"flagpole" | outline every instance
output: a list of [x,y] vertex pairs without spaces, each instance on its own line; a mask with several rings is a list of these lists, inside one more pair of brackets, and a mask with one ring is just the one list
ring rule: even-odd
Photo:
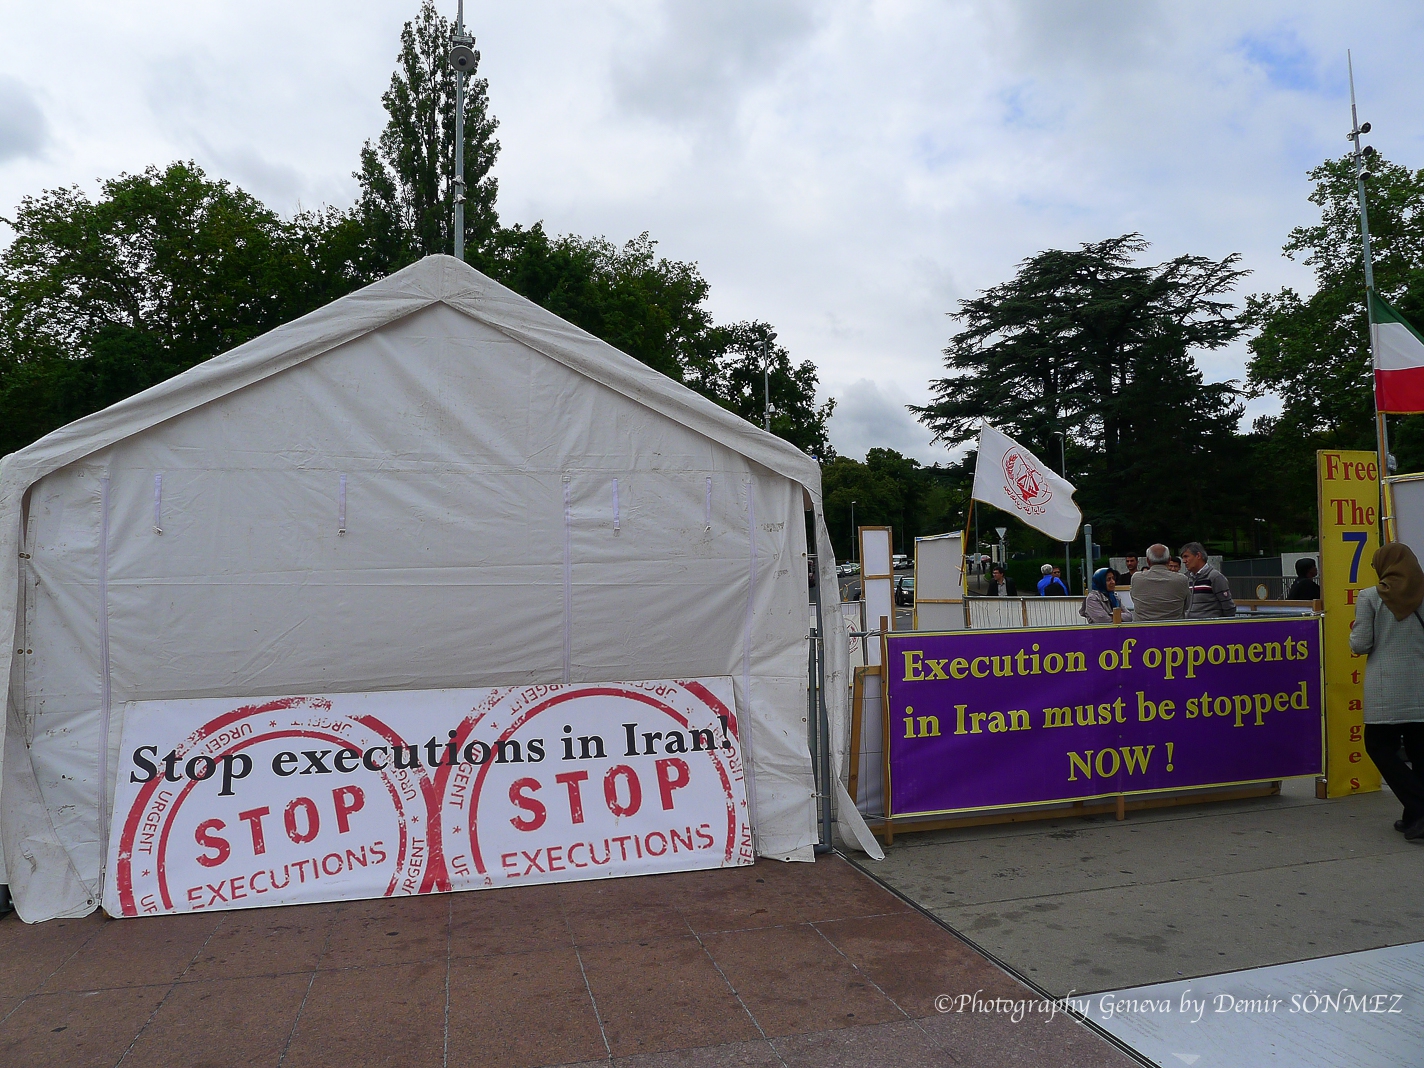
[[1375,369],[1378,365],[1372,303],[1370,298],[1374,291],[1374,285],[1365,182],[1365,153],[1361,150],[1360,137],[1369,131],[1369,123],[1362,128],[1358,121],[1351,52],[1347,49],[1351,105],[1352,128],[1348,137],[1352,143],[1359,206],[1366,294],[1367,327],[1369,332],[1372,374],[1372,399],[1375,409],[1378,459],[1381,545],[1391,541],[1391,516],[1386,515],[1387,498],[1384,481],[1388,474],[1388,433],[1385,413],[1379,411]]
[[[970,525],[974,512],[974,498],[970,496],[964,530],[961,542],[961,593],[963,598],[968,596],[967,578],[968,574],[968,547],[970,532]],[[977,558],[977,544],[975,550]]]

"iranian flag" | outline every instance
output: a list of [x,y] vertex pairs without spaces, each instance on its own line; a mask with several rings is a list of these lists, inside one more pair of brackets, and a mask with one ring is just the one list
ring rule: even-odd
[[1371,291],[1369,295],[1375,358],[1376,409],[1384,414],[1424,413],[1424,337],[1388,303]]

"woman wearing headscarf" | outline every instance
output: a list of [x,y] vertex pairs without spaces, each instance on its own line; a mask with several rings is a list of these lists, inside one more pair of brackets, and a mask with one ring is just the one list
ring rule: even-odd
[[[1363,710],[1365,749],[1404,808],[1402,818],[1394,824],[1410,842],[1424,843],[1424,709],[1424,574],[1412,549],[1396,541],[1379,548],[1371,562],[1378,576],[1377,586],[1361,591],[1350,639],[1352,653],[1366,655]],[[1398,755],[1402,743],[1413,770]]]
[[[1109,624],[1114,623],[1113,612],[1122,606],[1115,592],[1116,584],[1116,574],[1107,568],[1100,568],[1091,577],[1091,588],[1085,597],[1080,612],[1090,623]],[[1131,611],[1124,608],[1122,618],[1123,622],[1130,622],[1132,618]]]

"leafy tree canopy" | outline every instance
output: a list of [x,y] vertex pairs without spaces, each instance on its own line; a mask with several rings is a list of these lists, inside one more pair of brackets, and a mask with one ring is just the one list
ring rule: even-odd
[[497,280],[660,372],[683,383],[756,424],[762,425],[765,405],[763,366],[771,367],[772,431],[819,459],[833,456],[826,429],[834,401],[816,404],[817,370],[809,360],[794,366],[786,349],[772,344],[764,357],[761,343],[773,333],[769,323],[751,321],[717,326],[705,306],[710,288],[695,264],[658,257],[655,243],[646,232],[620,246],[604,238],[586,239],[571,234],[552,238],[537,223],[527,229],[517,226],[499,230],[478,257],[478,265]]
[[853,520],[855,525],[890,525],[893,529],[896,552],[913,553],[914,538],[962,529],[969,485],[972,478],[972,462],[928,467],[891,449],[877,448],[869,450],[863,463],[847,457],[836,457],[823,465],[822,476],[825,516],[838,561],[853,559]]
[[[1318,447],[1375,448],[1372,385],[1358,201],[1353,156],[1323,162],[1308,173],[1315,186],[1309,198],[1322,212],[1319,224],[1293,228],[1282,252],[1314,269],[1316,288],[1307,298],[1291,288],[1247,298],[1246,323],[1257,331],[1249,343],[1248,386],[1258,395],[1271,391],[1282,397],[1282,416],[1258,421],[1257,432],[1270,438],[1278,457],[1290,466],[1298,492],[1312,494],[1314,452]],[[1378,291],[1416,324],[1424,322],[1424,170],[1414,171],[1376,156],[1367,186],[1374,278]],[[1424,437],[1418,416],[1404,420],[1396,450],[1410,471],[1424,468]]]
[[675,379],[697,378],[707,361],[706,341],[713,320],[703,305],[711,289],[693,264],[659,258],[647,232],[619,247],[605,238],[585,239],[572,235],[550,238],[539,223],[527,229],[517,226],[499,231],[477,265],[515,291],[599,337],[651,367]]
[[709,330],[708,349],[711,359],[702,378],[688,383],[750,422],[764,426],[768,387],[771,407],[770,431],[824,462],[836,456],[828,438],[828,422],[836,404],[833,398],[817,405],[818,371],[810,360],[793,365],[788,350],[772,342],[762,345],[773,333],[769,323],[751,320]]
[[[454,76],[446,62],[451,28],[428,1],[402,32],[398,65],[383,99],[389,118],[377,146],[361,150],[361,200],[351,209],[328,207],[284,220],[250,195],[186,162],[111,179],[92,200],[77,188],[56,189],[24,200],[9,224],[16,234],[0,263],[0,456],[57,427],[116,402],[431,253],[452,251]],[[785,348],[761,344],[773,332],[766,322],[715,323],[706,305],[710,288],[695,264],[661,257],[647,232],[620,246],[603,238],[547,235],[542,225],[501,227],[495,212],[496,182],[490,173],[498,148],[484,80],[466,77],[467,256],[486,273],[648,365],[760,425],[764,412],[763,367],[769,365],[774,431],[816,457],[831,457],[826,426],[833,405],[816,401],[817,375],[812,362],[793,364]]]
[[94,201],[77,188],[56,189],[23,200],[11,220],[15,238],[0,256],[0,413],[0,454],[14,450],[55,427],[111,404],[302,314],[351,287],[340,272],[320,269],[341,229],[310,213],[286,222],[240,189],[211,178],[190,162],[105,181]]

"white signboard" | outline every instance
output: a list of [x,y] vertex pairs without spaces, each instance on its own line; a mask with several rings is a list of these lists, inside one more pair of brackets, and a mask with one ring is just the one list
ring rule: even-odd
[[335,694],[242,701],[194,700],[130,703],[125,715],[103,902],[112,917],[405,895],[751,864],[754,860],[731,678],[696,680]]
[[[867,631],[879,632],[881,618],[885,618],[889,629],[894,630],[895,608],[893,597],[892,530],[889,526],[858,527],[860,541],[862,592]],[[880,665],[881,647],[879,636],[869,640],[865,647],[867,664]]]
[[961,544],[962,534],[954,533],[915,538],[915,588],[913,630],[965,629],[964,598],[964,563]]
[[[1419,556],[1424,559],[1424,476],[1410,475],[1390,479],[1389,481],[1396,539],[1405,543]],[[1295,573],[1293,560],[1288,569],[1284,568],[1285,574],[1293,581]],[[1318,563],[1319,553],[1309,554]]]

